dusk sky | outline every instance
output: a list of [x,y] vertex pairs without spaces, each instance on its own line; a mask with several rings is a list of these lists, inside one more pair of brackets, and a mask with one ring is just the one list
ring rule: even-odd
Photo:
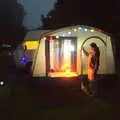
[[24,8],[27,14],[24,19],[24,25],[29,29],[34,29],[39,27],[41,23],[40,24],[40,20],[41,14],[45,14],[46,15],[50,10],[54,8],[54,4],[56,0],[22,0],[24,5]]

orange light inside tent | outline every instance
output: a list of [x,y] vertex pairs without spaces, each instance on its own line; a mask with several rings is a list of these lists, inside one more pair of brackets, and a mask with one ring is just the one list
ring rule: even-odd
[[70,69],[66,69],[67,74],[68,73],[72,71]]
[[72,71],[69,64],[65,63],[67,64],[63,64],[63,66],[61,68],[62,72],[56,72],[50,73],[50,76],[53,77],[75,77],[79,75],[75,72],[72,72]]
[[77,77],[79,75],[75,72],[71,72],[70,71],[66,72],[55,72],[48,74],[52,77]]
[[72,71],[70,69],[70,65],[66,63],[62,65],[64,66],[61,67],[61,69],[67,71],[68,70]]

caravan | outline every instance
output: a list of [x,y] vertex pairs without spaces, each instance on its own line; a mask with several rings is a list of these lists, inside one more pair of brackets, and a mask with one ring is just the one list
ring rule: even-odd
[[16,67],[19,68],[24,68],[28,65],[32,64],[33,58],[36,51],[37,50],[40,38],[40,34],[41,36],[42,34],[47,32],[51,30],[30,30],[30,32],[29,30],[25,36],[24,40],[23,41],[17,48],[14,52],[14,55],[13,55],[15,63],[16,63]]

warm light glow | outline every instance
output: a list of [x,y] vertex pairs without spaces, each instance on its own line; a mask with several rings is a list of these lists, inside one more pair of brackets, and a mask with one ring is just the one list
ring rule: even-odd
[[77,31],[76,27],[75,29],[73,29],[74,32],[78,32]]
[[27,50],[33,50],[37,49],[38,45],[38,41],[27,41],[23,43],[24,47],[26,44]]
[[66,71],[64,72],[70,73],[72,71],[70,69],[66,69]]
[[70,44],[72,43],[69,41],[64,41],[64,48],[63,53],[64,51],[64,58],[63,56],[64,60],[63,58],[64,63],[63,61],[61,69],[64,71],[67,71],[71,70],[71,52],[74,51],[74,46]]
[[[75,50],[74,46],[70,45],[67,46],[67,44],[64,49],[64,53],[66,53],[70,52]],[[66,54],[66,55],[67,55],[68,54]]]
[[92,29],[89,31],[94,32],[94,30]]
[[60,36],[56,36],[56,39],[60,38],[58,37]]
[[69,36],[71,33],[72,32],[68,32]]
[[4,84],[4,82],[2,81],[0,81],[0,85],[3,86]]
[[72,67],[72,63],[71,60],[72,62],[71,56],[72,58],[72,51],[76,50],[75,49],[74,43],[73,45],[71,42],[71,40],[67,39],[66,40],[65,39],[61,45],[62,51],[62,55],[59,54],[59,52],[61,52],[59,48],[59,40],[51,40],[50,43],[50,70],[51,72],[49,73],[60,72],[65,72],[65,74],[71,74],[69,73],[73,71]]
[[[79,75],[75,72],[72,71],[75,71],[71,68],[73,68],[72,64],[73,66],[72,60],[74,59],[71,59],[72,55],[72,51],[76,50],[75,49],[74,43],[73,45],[71,41],[72,40],[66,39],[62,42],[61,46],[62,50],[62,54],[63,53],[60,57],[59,52],[61,52],[58,47],[60,46],[55,44],[59,44],[59,41],[57,40],[51,40],[50,43],[50,72],[47,74],[51,77],[75,77]],[[67,32],[72,32],[70,31],[69,31]]]
[[64,64],[63,65],[61,69],[65,71],[69,69],[70,67],[70,65],[66,63]]
[[84,30],[87,31],[89,30],[85,28]]
[[45,40],[48,38],[44,37],[42,38]]
[[79,75],[75,72],[52,72],[54,73],[49,73],[49,76],[52,77],[77,77]]

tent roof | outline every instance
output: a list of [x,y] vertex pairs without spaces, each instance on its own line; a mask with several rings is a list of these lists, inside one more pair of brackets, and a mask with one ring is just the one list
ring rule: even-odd
[[26,33],[24,40],[39,40],[40,39],[40,35],[44,33],[50,32],[52,30],[43,30],[37,29],[39,30],[35,29],[37,30],[31,30]]
[[[94,34],[96,32],[97,33],[105,35],[111,36],[109,32],[108,34],[107,32],[95,27],[88,26],[82,25],[74,25],[76,26],[71,26],[60,28],[52,31],[46,32],[48,33],[43,34],[43,36],[52,35],[50,36],[54,35],[53,36],[59,35],[57,36],[63,36],[63,35],[67,37],[68,35],[68,37],[71,36],[75,37],[76,36],[78,32],[83,32],[87,33],[84,31],[91,32],[89,31],[94,30]],[[75,29],[76,31],[77,32],[74,31]]]

